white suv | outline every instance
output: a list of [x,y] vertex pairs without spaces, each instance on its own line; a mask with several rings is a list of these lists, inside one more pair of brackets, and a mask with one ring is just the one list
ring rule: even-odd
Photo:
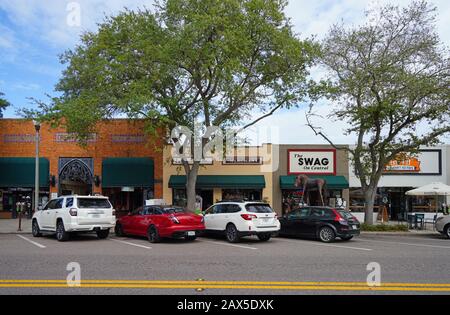
[[96,232],[99,239],[104,239],[108,237],[110,229],[115,226],[115,211],[112,206],[107,197],[97,196],[78,196],[66,196],[51,200],[40,210],[34,214],[32,221],[32,232],[34,237],[40,237],[43,232],[56,232],[57,241],[68,241],[71,232]]
[[446,215],[446,216],[438,218],[436,222],[436,230],[447,237],[448,238],[450,238],[450,215]]
[[227,240],[232,243],[239,242],[240,238],[244,236],[257,235],[261,241],[269,241],[272,235],[278,233],[280,229],[280,223],[275,213],[269,204],[261,202],[220,202],[211,207],[204,213],[206,233],[225,233]]

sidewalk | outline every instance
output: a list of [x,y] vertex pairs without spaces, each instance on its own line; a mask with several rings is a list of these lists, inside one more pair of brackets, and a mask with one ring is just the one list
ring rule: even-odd
[[32,232],[31,224],[31,220],[27,219],[22,219],[22,231],[18,233],[19,220],[17,219],[3,219],[1,220],[0,221],[0,234],[31,234]]

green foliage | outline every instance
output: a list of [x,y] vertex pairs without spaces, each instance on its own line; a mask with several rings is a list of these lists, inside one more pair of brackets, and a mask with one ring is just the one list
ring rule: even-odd
[[4,109],[6,109],[9,105],[10,107],[10,103],[7,100],[3,98],[4,94],[5,93],[0,92],[0,118],[3,118],[3,113]]
[[82,37],[80,45],[64,54],[60,60],[68,66],[56,88],[63,96],[53,100],[51,106],[41,106],[42,119],[64,122],[69,131],[77,133],[82,140],[93,130],[99,120],[115,117],[119,115],[131,118],[145,118],[148,122],[148,132],[181,124],[192,128],[195,118],[205,125],[225,127],[239,124],[250,119],[252,111],[259,110],[265,115],[279,108],[295,106],[307,93],[308,68],[312,65],[319,50],[317,45],[308,40],[299,40],[284,12],[286,0],[163,0],[156,5],[154,12],[147,10],[132,11],[127,10],[114,17],[106,18],[97,31],[85,33]]
[[394,225],[387,225],[385,224],[375,225],[361,224],[361,231],[372,232],[408,232],[409,230],[407,225],[400,225],[402,224]]

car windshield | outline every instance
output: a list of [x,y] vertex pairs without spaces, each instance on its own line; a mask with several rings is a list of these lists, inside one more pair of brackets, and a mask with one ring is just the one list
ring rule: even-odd
[[168,208],[163,208],[161,209],[164,214],[170,214],[179,213],[183,213],[187,211],[183,208],[179,207],[166,207]]
[[342,210],[337,210],[338,212],[343,218],[348,219],[353,219],[353,215],[348,211]]
[[247,206],[246,204],[246,209],[248,212],[255,213],[272,213],[273,211],[273,209],[267,204],[248,204]]
[[112,207],[108,200],[107,199],[99,198],[79,198],[78,201],[78,208],[84,209],[101,208],[108,208],[108,209]]

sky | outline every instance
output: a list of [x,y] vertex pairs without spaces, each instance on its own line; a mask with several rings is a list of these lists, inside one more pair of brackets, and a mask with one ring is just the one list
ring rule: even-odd
[[[145,7],[152,8],[153,0],[80,0],[76,1],[58,0],[0,0],[0,90],[13,105],[3,114],[7,118],[17,117],[17,109],[33,106],[29,99],[33,98],[45,100],[47,95],[54,95],[54,87],[60,77],[63,67],[59,61],[59,55],[66,50],[74,47],[79,42],[79,36],[83,31],[96,29],[96,25],[106,16],[117,14],[126,7],[132,9]],[[296,31],[303,38],[313,36],[322,37],[333,23],[341,22],[349,26],[364,23],[364,10],[388,3],[403,5],[407,5],[411,0],[291,0],[285,12],[291,19]],[[300,106],[299,109],[279,112],[258,125],[260,131],[275,126],[278,130],[269,134],[273,135],[260,137],[259,142],[266,142],[298,144],[308,144],[323,143],[322,139],[314,134],[306,125],[305,116],[305,106]],[[437,29],[444,43],[450,47],[450,0],[435,0],[431,2],[438,7]],[[344,122],[335,122],[322,124],[320,119],[316,122],[324,126],[323,131],[329,135],[335,143],[351,144],[355,141],[352,136],[345,136],[342,131],[346,127]],[[327,116],[328,107],[325,102],[316,107],[317,114]],[[80,9],[80,21],[73,13]]]

